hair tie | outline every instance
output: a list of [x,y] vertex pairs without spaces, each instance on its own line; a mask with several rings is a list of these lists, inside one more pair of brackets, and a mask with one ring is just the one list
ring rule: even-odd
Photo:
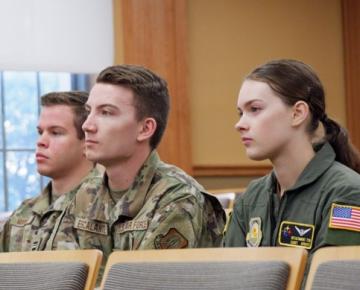
[[320,118],[320,121],[324,122],[323,123],[327,121],[328,119],[328,117],[326,113]]

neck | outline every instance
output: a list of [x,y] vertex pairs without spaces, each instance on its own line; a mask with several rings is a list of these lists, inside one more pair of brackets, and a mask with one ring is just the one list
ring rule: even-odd
[[149,156],[151,152],[150,148],[143,149],[145,150],[140,150],[128,158],[115,163],[110,165],[105,166],[108,178],[109,186],[112,190],[126,190],[131,186],[134,181],[136,176],[146,160]]
[[79,185],[82,180],[89,172],[93,167],[93,163],[87,160],[85,160],[79,164],[70,171],[64,176],[58,177],[53,178],[51,182],[52,182],[52,191],[54,195],[58,195],[58,196],[69,192],[73,189]]
[[312,158],[314,157],[315,153],[312,146],[311,142],[293,142],[293,144],[289,145],[288,148],[283,151],[281,155],[271,160],[273,165],[275,174],[279,184],[278,193],[281,197],[285,191],[289,189],[294,186],[298,179],[300,175],[303,171]]

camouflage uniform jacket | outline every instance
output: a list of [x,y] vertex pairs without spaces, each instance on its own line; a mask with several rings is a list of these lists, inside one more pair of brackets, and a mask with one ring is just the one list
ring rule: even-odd
[[43,250],[54,250],[64,247],[60,246],[64,239],[62,231],[59,231],[69,205],[73,200],[76,193],[84,187],[88,187],[88,183],[98,176],[99,180],[98,184],[101,184],[101,177],[102,173],[95,167],[81,182],[78,186],[69,192],[62,195],[52,202],[51,185],[51,181],[46,187],[39,196],[25,200],[14,212],[9,218],[5,224],[3,230],[0,234],[0,251],[9,252],[20,251]]
[[157,152],[153,151],[140,170],[131,187],[120,196],[114,198],[108,188],[106,173],[104,177],[103,184],[99,192],[85,190],[76,196],[76,200],[69,212],[74,217],[74,226],[76,230],[74,240],[80,248],[98,248],[104,252],[104,264],[109,254],[114,250],[129,250],[152,249],[210,247],[220,247],[225,219],[224,211],[216,198],[205,193],[203,187],[179,168],[163,163],[159,158]]

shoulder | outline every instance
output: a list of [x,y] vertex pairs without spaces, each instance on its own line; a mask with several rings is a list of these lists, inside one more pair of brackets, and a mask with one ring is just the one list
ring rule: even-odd
[[103,184],[104,176],[104,172],[99,171],[96,166],[82,181],[77,191],[77,195],[96,195],[96,194],[102,186]]
[[157,168],[154,179],[155,181],[153,184],[151,191],[153,192],[162,193],[160,199],[160,204],[165,205],[173,202],[186,203],[190,206],[195,207],[205,208],[206,211],[213,211],[223,213],[223,210],[217,198],[206,192],[202,185],[199,184],[196,180],[181,169],[173,165],[167,164],[161,161]]
[[239,198],[240,199],[241,199],[246,203],[254,204],[258,201],[263,201],[264,199],[264,195],[266,195],[270,188],[271,182],[271,174],[266,175],[266,176],[252,180],[247,187],[245,191]]
[[181,198],[191,196],[203,200],[204,198],[202,194],[205,190],[196,180],[181,169],[173,165],[167,164],[161,161],[155,172],[154,179],[153,177],[152,191],[161,192],[167,195],[174,195],[174,198]]
[[324,174],[319,180],[323,185],[323,190],[331,193],[339,197],[344,196],[342,197],[353,199],[355,200],[357,204],[360,204],[360,175],[348,167],[338,162],[334,162],[334,163]]

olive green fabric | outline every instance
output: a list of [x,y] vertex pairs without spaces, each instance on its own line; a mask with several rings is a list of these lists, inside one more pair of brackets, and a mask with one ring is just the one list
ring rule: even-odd
[[332,213],[331,208],[335,204],[360,207],[360,175],[354,171],[335,160],[335,153],[330,144],[326,143],[316,152],[316,154],[306,167],[293,187],[286,191],[280,200],[276,192],[276,178],[274,172],[250,183],[245,193],[237,199],[224,239],[224,246],[228,247],[247,246],[294,246],[308,249],[311,257],[312,253],[323,246],[350,245],[360,245],[360,232],[356,230],[337,229],[329,227],[329,221]]
[[325,143],[306,167],[293,187],[285,192],[281,200],[276,193],[276,180],[274,172],[251,183],[244,194],[235,202],[234,209],[224,240],[225,246],[246,246],[246,236],[250,229],[249,224],[252,219],[257,218],[261,221],[261,229],[262,236],[259,246],[279,246],[280,225],[284,221],[295,224],[314,226],[314,235],[311,242],[310,253],[325,245],[353,245],[360,244],[360,231],[329,228],[329,219],[331,212],[331,207],[334,203],[343,205],[360,206],[360,175],[349,168],[335,161],[335,153],[329,144]]

